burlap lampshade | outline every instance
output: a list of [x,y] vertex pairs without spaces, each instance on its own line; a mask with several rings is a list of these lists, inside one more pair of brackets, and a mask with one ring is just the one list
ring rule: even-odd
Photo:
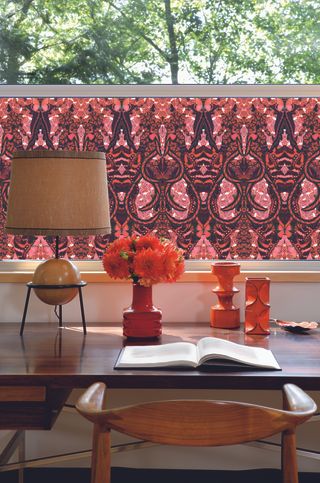
[[50,151],[18,151],[13,155],[6,227],[7,233],[31,235],[82,235],[110,233],[111,228],[110,221],[105,160],[105,154],[98,152]]
[[[19,151],[13,155],[6,227],[7,233],[30,235],[83,235],[106,234],[111,232],[105,158],[104,154],[99,152],[50,151]],[[38,284],[51,285],[73,284],[81,280],[78,268],[65,260],[50,260],[45,263],[45,269],[39,266],[34,275],[33,282]],[[66,303],[76,295],[77,289],[50,290],[40,289],[35,292],[45,302],[54,305]]]

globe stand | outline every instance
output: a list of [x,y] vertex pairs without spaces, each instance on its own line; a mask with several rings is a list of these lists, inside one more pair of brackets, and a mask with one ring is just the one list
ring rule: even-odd
[[[82,292],[82,287],[86,286],[88,282],[81,281],[78,283],[72,284],[56,285],[52,285],[36,284],[32,282],[27,282],[27,293],[26,298],[22,320],[20,330],[20,336],[24,335],[23,334],[29,302],[30,297],[31,289],[63,289],[78,288],[79,297],[81,314],[82,320],[83,332],[85,336],[87,334],[85,317],[83,301]],[[62,328],[62,305],[59,305],[59,313],[58,317],[59,321],[59,328]]]

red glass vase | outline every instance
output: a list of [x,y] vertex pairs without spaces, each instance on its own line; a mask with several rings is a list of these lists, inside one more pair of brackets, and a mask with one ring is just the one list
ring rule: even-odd
[[246,278],[246,298],[245,321],[245,330],[246,334],[259,335],[268,335],[270,332],[270,310],[269,299],[270,279],[266,277],[261,278]]
[[162,311],[153,306],[152,295],[152,286],[148,287],[145,287],[138,284],[133,284],[133,297],[131,306],[124,310],[123,315],[123,335],[129,338],[156,338],[160,336],[162,332],[161,320],[162,318]]

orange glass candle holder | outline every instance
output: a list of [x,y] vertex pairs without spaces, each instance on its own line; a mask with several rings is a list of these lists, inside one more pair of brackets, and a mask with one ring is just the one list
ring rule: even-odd
[[269,278],[266,277],[262,278],[246,278],[246,289],[245,328],[245,333],[253,335],[268,335],[270,332],[270,306],[269,302],[270,280]]
[[240,273],[240,264],[236,262],[217,262],[212,265],[212,273],[217,277],[218,285],[211,291],[216,294],[218,298],[218,304],[211,307],[210,318],[210,323],[211,327],[231,329],[237,329],[240,325],[240,310],[233,305],[233,296],[240,291],[233,286],[233,278]]

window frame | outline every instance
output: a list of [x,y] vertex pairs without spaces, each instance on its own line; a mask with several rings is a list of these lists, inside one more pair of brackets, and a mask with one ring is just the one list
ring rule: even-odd
[[[203,85],[197,84],[163,85],[159,84],[151,85],[91,85],[80,84],[76,85],[0,85],[0,98],[32,97],[36,98],[57,97],[65,98],[70,97],[187,97],[195,98],[200,97],[224,97],[228,98],[241,97],[269,97],[290,98],[295,97],[314,98],[320,98],[320,85],[293,84],[271,85],[244,84],[238,85]],[[268,274],[275,281],[288,281],[309,282],[320,281],[320,260],[240,260],[242,275],[259,273]],[[19,260],[2,260],[0,264],[0,282],[13,281],[22,281],[28,274],[33,272],[36,266],[41,261]],[[181,281],[207,281],[206,273],[211,272],[212,260],[186,260],[186,274]],[[80,261],[76,262],[82,273],[97,282],[105,282],[112,281],[107,277],[100,277],[99,273],[105,275],[100,261]],[[21,274],[16,278],[15,274]]]
[[283,98],[300,97],[320,97],[320,84],[252,84],[231,84],[219,85],[185,84],[171,85],[167,84],[129,85],[108,85],[104,84],[98,85],[87,84],[67,85],[60,84],[54,85],[14,85],[4,84],[0,86],[0,97],[4,98],[21,97],[33,97],[37,98],[54,97],[140,97],[190,97],[194,98],[199,97],[224,97],[228,98],[241,97],[279,97]]

